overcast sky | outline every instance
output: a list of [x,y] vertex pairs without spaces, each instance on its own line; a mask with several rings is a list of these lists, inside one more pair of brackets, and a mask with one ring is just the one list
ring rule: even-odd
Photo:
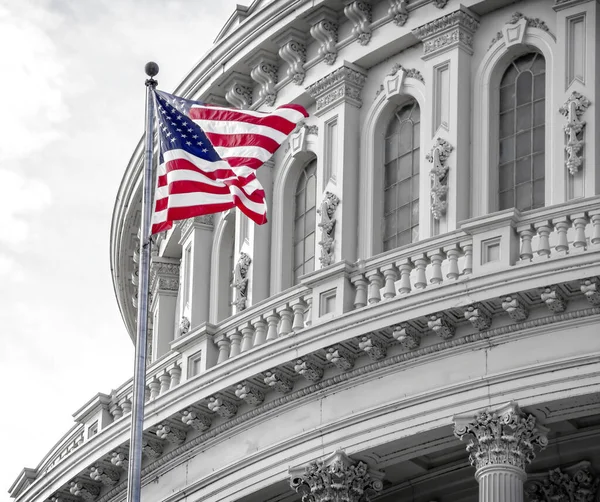
[[0,124],[0,177],[3,195],[0,199],[0,374],[2,385],[0,424],[4,454],[0,456],[0,501],[9,500],[7,491],[23,467],[35,468],[44,455],[73,424],[72,414],[98,392],[108,393],[133,374],[133,346],[126,333],[114,297],[109,268],[109,230],[114,201],[124,169],[143,131],[145,63],[150,59],[160,63],[159,88],[171,91],[207,50],[239,0],[32,0],[0,0],[0,87],[3,103]]

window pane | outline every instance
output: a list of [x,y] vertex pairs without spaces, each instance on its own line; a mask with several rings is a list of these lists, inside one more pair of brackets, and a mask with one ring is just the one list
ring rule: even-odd
[[534,87],[533,98],[534,100],[541,99],[545,97],[545,73],[542,73],[534,77]]
[[397,245],[399,247],[405,245],[407,245],[411,243],[411,238],[412,232],[410,229],[400,233],[398,236]]
[[516,100],[517,106],[526,103],[531,102],[532,98],[532,75],[528,70],[517,77],[516,88]]
[[418,174],[417,174],[412,177],[411,181],[412,187],[411,189],[412,191],[411,195],[413,200],[418,200],[419,196],[419,178],[420,178]]
[[536,54],[536,56],[531,68],[531,72],[532,71],[534,75],[545,72],[545,62],[544,58],[540,54]]
[[399,208],[397,213],[398,215],[398,229],[406,229],[410,227],[410,205],[406,205],[400,208]]
[[314,258],[312,258],[308,260],[307,261],[304,265],[304,274],[306,274],[314,271]]
[[412,172],[412,154],[408,154],[401,157],[398,161],[398,175],[397,180],[403,180],[410,177]]
[[538,53],[529,53],[517,58],[514,62],[520,72],[523,72],[531,69],[532,63],[536,57]]
[[305,231],[307,234],[315,231],[315,226],[316,208],[314,207],[308,211],[307,212],[305,216]]
[[301,266],[304,261],[304,257],[303,253],[304,247],[304,243],[305,242],[301,241],[295,245],[294,256],[294,263],[295,267],[297,267]]
[[514,111],[511,110],[507,112],[500,115],[500,139],[508,136],[514,134]]
[[304,254],[305,252],[304,259],[306,260],[312,257],[314,257],[314,254],[315,234],[313,233],[307,236],[304,242]]
[[309,177],[307,181],[306,190],[306,208],[307,210],[315,206],[316,202],[316,178],[314,175]]
[[515,182],[517,185],[521,184],[525,182],[531,181],[531,157],[528,156],[522,159],[518,160],[516,164],[515,177]]
[[543,101],[538,101],[534,103],[533,108],[534,108],[533,113],[533,126],[542,125],[545,123],[545,101],[541,100]]
[[514,137],[510,137],[500,141],[500,163],[502,164],[514,160]]
[[535,208],[544,206],[544,202],[545,196],[544,192],[545,190],[545,183],[544,179],[540,179],[542,180],[535,181],[533,185],[534,189],[533,190],[533,207]]
[[385,175],[384,188],[387,188],[396,183],[397,179],[397,165],[396,161],[394,161],[385,165]]
[[[305,210],[305,196],[304,191],[300,191],[296,196],[296,217],[298,217],[303,214],[304,214]],[[301,178],[300,182],[301,184],[304,180],[305,179]]]
[[515,80],[518,73],[518,72],[513,63],[511,63],[505,72],[505,73],[501,81],[501,87],[503,87],[514,83]]
[[394,135],[389,137],[385,141],[385,162],[387,163],[397,158],[398,156],[398,135]]
[[411,217],[411,221],[412,225],[417,225],[419,220],[419,201],[417,198],[412,204]]
[[402,125],[400,130],[399,139],[399,155],[403,155],[412,150],[412,123],[408,121]]
[[514,207],[514,193],[512,190],[508,190],[510,191],[503,192],[499,194],[499,208],[500,210],[507,209],[513,207]]
[[[417,123],[413,125],[413,148],[419,148],[420,140],[420,127],[419,123]],[[419,110],[418,106],[416,109]]]
[[395,210],[397,206],[396,197],[396,190],[395,186],[384,192],[384,216]]
[[519,158],[523,156],[528,155],[531,151],[531,133],[532,132],[528,131],[523,133],[518,134],[516,138],[516,157]]
[[396,235],[397,231],[396,218],[396,213],[393,213],[385,217],[384,222],[384,238],[388,238]]
[[515,89],[514,85],[510,85],[500,89],[500,112],[505,112],[503,111],[511,110],[514,106]]
[[545,157],[544,153],[533,155],[533,173],[534,179],[543,179],[545,175]]
[[412,200],[411,193],[411,179],[401,182],[398,186],[398,202],[403,205],[411,201]]
[[543,125],[534,129],[533,134],[533,152],[544,152],[545,134],[545,129]]
[[528,104],[517,108],[517,118],[516,131],[520,132],[531,128],[532,124],[532,104]]
[[412,228],[411,237],[411,241],[413,242],[417,242],[419,239],[419,227],[418,225]]
[[500,191],[504,191],[510,189],[514,186],[514,163],[511,163],[500,166],[499,171],[500,174],[499,179],[499,187]]
[[531,183],[525,183],[516,187],[516,207],[520,210],[527,210],[531,209]]
[[296,243],[301,241],[304,237],[304,218],[303,216],[301,217],[295,221],[294,238],[294,242]]

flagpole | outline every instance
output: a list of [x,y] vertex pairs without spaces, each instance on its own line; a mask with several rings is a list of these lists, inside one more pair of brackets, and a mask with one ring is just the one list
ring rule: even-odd
[[158,65],[152,61],[145,65],[145,71],[149,78],[145,81],[146,87],[145,140],[142,214],[140,244],[140,253],[137,328],[135,351],[135,364],[133,382],[133,405],[131,419],[131,430],[128,477],[127,502],[140,502],[141,494],[141,471],[144,409],[145,399],[146,361],[150,256],[151,252],[150,229],[152,210],[152,183],[153,179],[152,166],[153,143],[154,101],[153,92],[158,82],[152,78],[157,75],[159,70]]

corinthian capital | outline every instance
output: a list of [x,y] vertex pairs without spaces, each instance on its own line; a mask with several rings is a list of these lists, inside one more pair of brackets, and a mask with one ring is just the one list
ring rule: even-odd
[[382,480],[384,473],[371,470],[364,462],[356,461],[349,457],[343,451],[339,450],[323,460],[290,469],[291,487],[298,493],[303,495],[302,502],[326,502],[331,501],[364,502],[369,500],[368,495],[382,491],[383,485]]
[[461,440],[468,439],[467,448],[471,464],[478,469],[488,465],[510,465],[525,470],[525,468],[535,457],[534,446],[540,450],[544,449],[548,443],[547,435],[548,429],[537,423],[536,417],[523,413],[515,402],[511,402],[496,411],[486,410],[474,416],[454,417],[454,434]]

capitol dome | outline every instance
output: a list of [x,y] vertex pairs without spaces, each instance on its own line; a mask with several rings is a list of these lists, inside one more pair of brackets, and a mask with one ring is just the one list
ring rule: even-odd
[[[443,502],[600,501],[600,162],[599,128],[600,4],[592,0],[257,0],[248,7],[238,5],[208,52],[173,93],[189,99],[265,112],[290,101],[305,107],[310,115],[257,173],[267,197],[269,223],[257,226],[236,210],[185,220],[159,235],[152,250],[149,346],[143,446],[142,495],[143,502],[397,502]],[[9,491],[15,502],[122,502],[126,495],[133,384],[129,380],[110,392],[97,394],[75,414],[75,424],[34,469],[24,469]],[[135,339],[142,184],[143,142],[138,143],[116,197],[110,240],[111,272],[118,305],[130,336]]]

